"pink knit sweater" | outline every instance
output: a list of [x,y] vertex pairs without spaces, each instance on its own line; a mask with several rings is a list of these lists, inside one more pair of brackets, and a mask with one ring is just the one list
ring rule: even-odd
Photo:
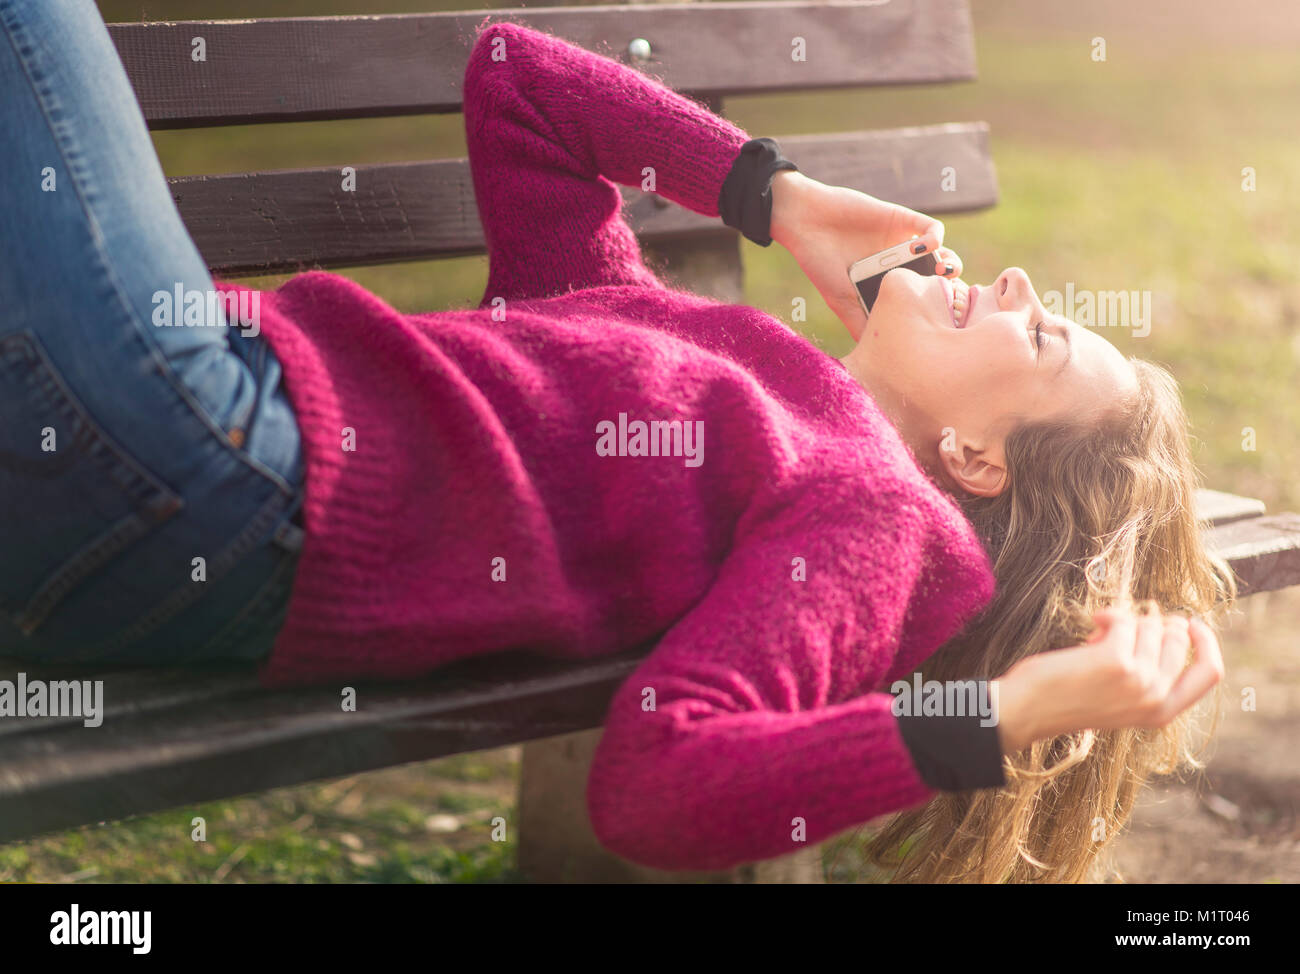
[[464,110],[475,191],[490,255],[490,277],[479,309],[406,315],[342,276],[309,272],[262,296],[262,329],[281,360],[305,444],[305,542],[284,628],[262,673],[265,685],[415,676],[459,658],[519,648],[566,658],[592,658],[659,641],[612,701],[586,796],[592,823],[604,845],[628,859],[666,869],[715,869],[781,855],[935,795],[918,777],[882,686],[909,674],[991,600],[995,580],[970,522],[921,470],[893,426],[842,365],[766,313],[668,288],[644,265],[614,183],[638,185],[653,171],[656,193],[701,214],[717,218],[718,191],[747,133],[637,71],[532,29],[498,22],[481,31],[465,73]]

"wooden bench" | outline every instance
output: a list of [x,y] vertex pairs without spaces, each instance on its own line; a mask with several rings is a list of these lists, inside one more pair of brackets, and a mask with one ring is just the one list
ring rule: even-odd
[[[586,828],[582,802],[585,773],[609,700],[649,647],[575,665],[515,654],[458,664],[418,682],[359,685],[359,711],[341,713],[338,688],[262,691],[249,667],[90,670],[0,661],[0,679],[104,679],[103,725],[90,730],[77,717],[0,720],[0,842],[78,825],[463,752],[525,742],[520,811],[520,867],[538,879],[645,878],[648,873],[602,853]],[[459,111],[465,61],[484,10],[424,15],[111,25],[110,29],[149,123],[155,129]],[[654,74],[720,112],[726,95],[848,86],[967,81],[975,77],[972,25],[965,0],[915,0],[897,3],[744,2],[496,10],[491,17],[525,23],[626,61],[633,38],[649,40]],[[466,159],[357,167],[356,192],[342,192],[337,167],[172,179],[173,195],[212,271],[225,275],[413,260],[484,252]],[[778,137],[787,155],[817,177],[937,214],[993,206],[997,187],[984,123]],[[625,189],[626,211],[650,258],[678,285],[731,302],[743,301],[738,235],[721,224],[634,189]],[[1197,497],[1211,544],[1230,559],[1246,595],[1300,583],[1300,514],[1267,515],[1258,501],[1203,490]],[[210,55],[199,82],[189,63],[190,41],[203,35]],[[819,54],[800,64],[788,56],[795,35]],[[940,172],[951,165],[960,173],[957,192],[942,192]],[[767,50],[762,73],[750,65]]]

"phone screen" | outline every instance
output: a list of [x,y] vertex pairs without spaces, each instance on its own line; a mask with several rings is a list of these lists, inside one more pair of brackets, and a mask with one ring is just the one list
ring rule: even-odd
[[935,257],[933,253],[926,253],[908,262],[884,270],[867,278],[860,280],[856,284],[868,313],[872,310],[884,275],[900,267],[905,267],[919,274],[926,275],[935,275]]

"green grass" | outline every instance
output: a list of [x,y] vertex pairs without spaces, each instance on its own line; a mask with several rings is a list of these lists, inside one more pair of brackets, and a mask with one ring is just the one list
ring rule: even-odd
[[[1197,436],[1199,464],[1213,486],[1263,498],[1274,509],[1300,507],[1300,395],[1300,285],[1293,270],[1299,263],[1300,159],[1292,150],[1294,107],[1300,95],[1293,51],[1263,43],[1245,50],[1220,42],[1212,28],[1156,43],[1107,23],[1108,62],[1088,60],[1090,31],[1038,30],[1035,6],[976,3],[980,80],[976,84],[741,98],[727,103],[728,116],[757,136],[984,119],[989,121],[1003,199],[992,211],[946,218],[948,242],[963,254],[968,281],[988,280],[1006,265],[1024,266],[1039,289],[1150,290],[1155,299],[1153,331],[1139,340],[1112,328],[1105,334],[1124,351],[1164,363],[1181,382]],[[484,817],[502,813],[513,826],[511,789],[517,769],[504,750],[405,767],[335,782],[173,811],[0,847],[0,879],[48,881],[513,881],[514,828],[507,843],[491,842]],[[168,175],[461,156],[466,149],[459,115],[158,133],[154,138]],[[471,306],[487,280],[484,258],[464,259],[343,271],[400,309],[412,311]],[[809,293],[799,268],[779,247],[761,248],[742,242],[749,303],[789,319],[790,295]],[[461,4],[398,0],[370,4],[332,0],[240,0],[219,5],[223,17],[463,9]],[[211,16],[211,1],[102,3],[108,20],[173,19]],[[848,349],[839,321],[810,301],[810,321],[800,327],[831,351]],[[464,821],[455,833],[431,832],[426,821],[433,814],[454,814]],[[192,842],[189,822],[196,813],[208,819],[208,843]],[[861,875],[846,853],[832,878],[845,882]],[[1239,188],[1244,165],[1257,170],[1257,192]],[[1242,450],[1243,427],[1256,430],[1257,451]],[[259,278],[268,287],[284,278]]]
[[[207,803],[0,846],[0,882],[362,882],[389,883],[522,882],[515,869],[515,834],[512,784],[518,762],[504,749],[269,792],[250,798]],[[492,819],[505,818],[505,841],[492,840]],[[204,819],[205,841],[195,841],[195,817]]]

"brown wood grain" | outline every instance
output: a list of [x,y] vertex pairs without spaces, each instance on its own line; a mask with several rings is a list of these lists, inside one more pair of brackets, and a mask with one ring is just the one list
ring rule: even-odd
[[1238,578],[1241,596],[1286,588],[1300,583],[1300,513],[1281,513],[1237,520],[1210,529],[1205,537],[1210,548],[1228,560]]
[[[462,77],[477,25],[486,20],[509,20],[549,32],[583,47],[628,62],[627,45],[634,37],[649,40],[653,55],[643,69],[678,90],[701,95],[825,89],[845,86],[957,81],[975,78],[972,24],[967,0],[893,0],[889,2],[752,2],[524,8],[404,15],[112,24],[108,27],[150,126],[159,129],[260,122],[454,112],[460,110]],[[191,54],[193,37],[203,37],[207,61],[195,62]],[[806,41],[806,60],[791,58],[793,38]]]
[[355,712],[342,712],[338,686],[273,691],[258,689],[254,672],[246,667],[221,671],[158,670],[144,679],[138,670],[103,671],[93,667],[36,667],[0,661],[0,679],[14,680],[19,672],[45,679],[102,679],[107,713],[101,727],[86,727],[80,719],[30,718],[7,720],[0,769],[0,843],[83,824],[458,753],[480,750],[602,725],[613,692],[634,669],[646,650],[579,664],[513,654],[454,665],[427,679],[385,684],[354,683],[360,704]]
[[1266,509],[1264,503],[1259,500],[1206,488],[1196,491],[1195,505],[1198,518],[1215,526],[1264,515]]
[[[355,191],[343,191],[341,168],[332,168],[177,178],[170,180],[172,194],[192,237],[214,273],[227,275],[380,263],[482,253],[484,240],[467,159],[357,166]],[[826,182],[851,187],[922,210],[940,213],[974,209],[995,204],[998,190],[984,122],[916,128],[780,138],[783,150],[802,170]],[[625,212],[631,226],[646,241],[731,232],[716,218],[706,218],[639,189],[624,188]],[[941,189],[943,167],[954,166],[958,180],[953,193]]]

